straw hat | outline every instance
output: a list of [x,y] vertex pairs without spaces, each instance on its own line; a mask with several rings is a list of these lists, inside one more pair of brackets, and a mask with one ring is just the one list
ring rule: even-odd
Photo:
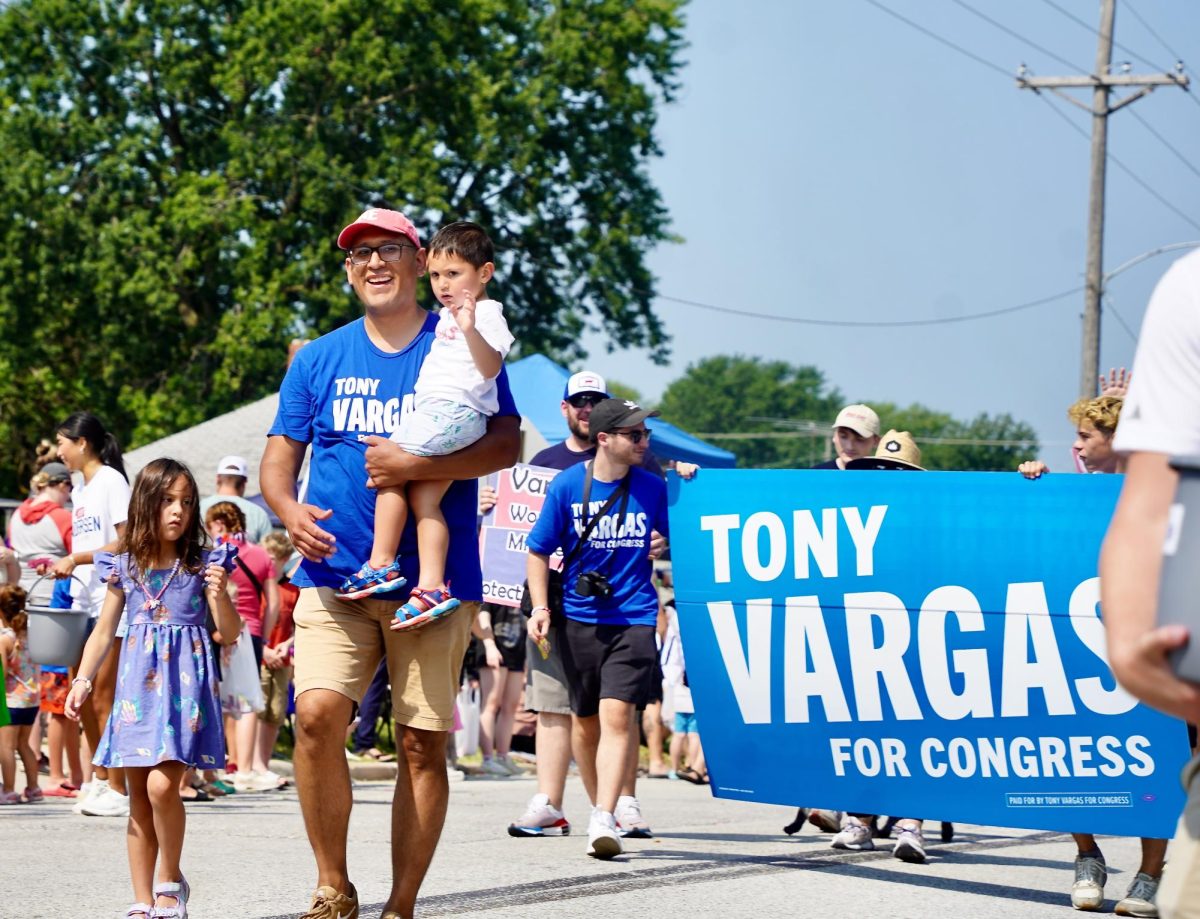
[[876,469],[909,471],[913,470],[924,471],[920,464],[921,451],[909,432],[891,429],[881,439],[873,458],[859,458],[849,461],[846,465],[845,469]]

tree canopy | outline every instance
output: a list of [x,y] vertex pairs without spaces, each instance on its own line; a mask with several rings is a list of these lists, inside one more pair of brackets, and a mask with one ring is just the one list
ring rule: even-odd
[[495,289],[524,353],[543,352],[565,362],[580,359],[582,331],[592,327],[663,360],[668,340],[651,308],[655,288],[644,254],[669,236],[668,215],[645,167],[656,154],[656,106],[673,98],[681,59],[681,0],[399,0],[384,4],[355,0],[133,0],[12,0],[0,12],[0,194],[9,216],[0,231],[0,481],[10,494],[27,472],[32,445],[70,411],[87,408],[104,417],[127,447],[196,423],[277,388],[288,338],[323,333],[358,315],[333,242],[338,229],[369,205],[401,208],[427,236],[448,219],[474,219],[493,235],[499,255]]
[[[659,405],[665,419],[688,431],[702,435],[744,433],[756,436],[714,440],[716,444],[735,453],[740,467],[807,468],[833,456],[829,429],[839,410],[849,402],[816,368],[738,356],[714,356],[690,365],[683,376],[668,386]],[[922,452],[922,466],[932,470],[1014,470],[1020,461],[1037,455],[1038,443],[1032,427],[1009,416],[981,414],[967,422],[945,413],[917,404],[902,408],[887,402],[862,399],[879,413],[884,433],[890,428],[910,431]]]

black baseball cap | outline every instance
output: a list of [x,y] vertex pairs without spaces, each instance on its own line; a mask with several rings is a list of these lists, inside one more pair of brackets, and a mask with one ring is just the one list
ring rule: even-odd
[[633,426],[643,421],[647,418],[659,416],[660,411],[641,408],[635,401],[613,398],[609,398],[594,406],[589,419],[589,433],[593,442],[599,433],[611,433],[620,429]]

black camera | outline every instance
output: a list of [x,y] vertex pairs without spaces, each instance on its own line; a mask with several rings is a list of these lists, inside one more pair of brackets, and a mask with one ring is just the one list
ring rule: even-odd
[[597,571],[591,570],[581,572],[576,580],[575,593],[582,597],[595,597],[601,600],[611,598],[613,591],[612,586],[605,575]]

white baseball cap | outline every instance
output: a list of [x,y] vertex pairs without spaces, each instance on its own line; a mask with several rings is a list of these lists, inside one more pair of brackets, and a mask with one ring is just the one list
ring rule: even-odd
[[880,421],[876,412],[868,406],[861,404],[855,404],[843,408],[839,413],[834,423],[834,428],[843,427],[851,429],[863,437],[880,436]]
[[609,396],[604,378],[597,373],[585,370],[572,375],[567,382],[564,391],[563,399],[567,400],[576,395],[587,393],[595,393],[605,397]]
[[222,458],[218,463],[217,470],[217,475],[228,475],[239,476],[245,478],[249,478],[247,462],[243,457],[235,455],[229,455]]

